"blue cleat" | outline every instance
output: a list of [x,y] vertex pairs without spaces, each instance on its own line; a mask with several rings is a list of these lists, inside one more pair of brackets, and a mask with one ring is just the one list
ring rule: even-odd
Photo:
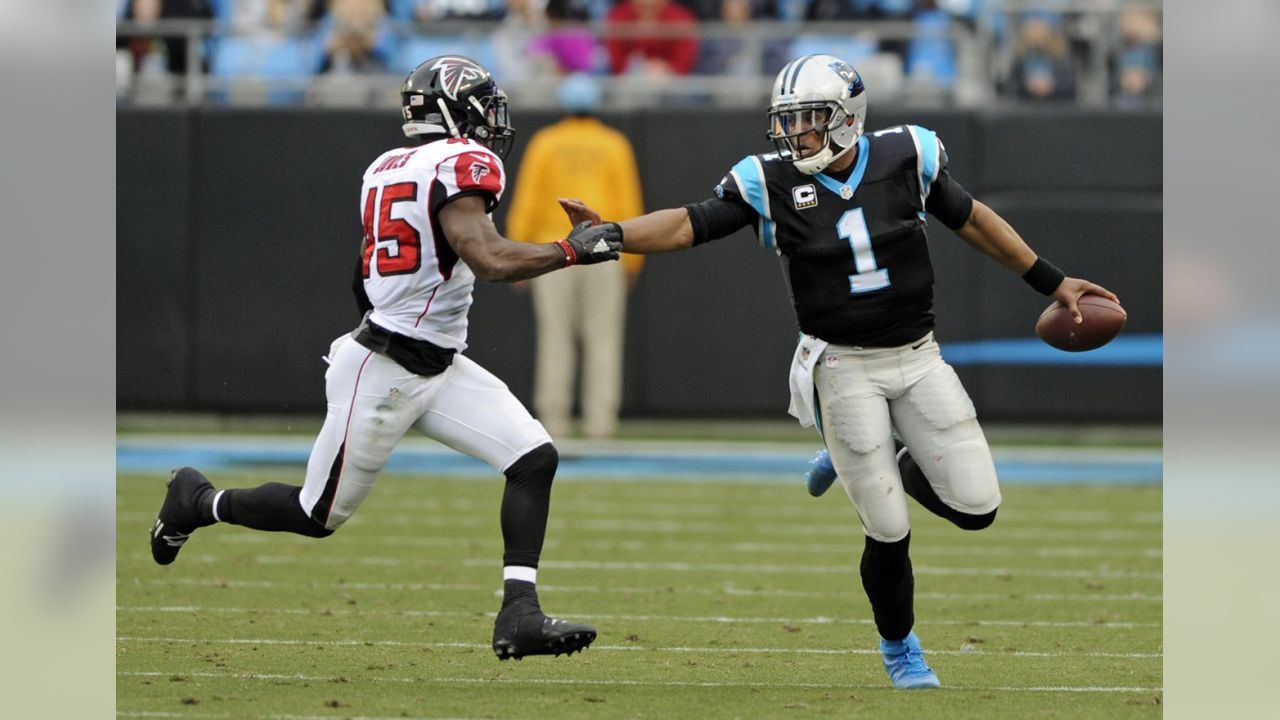
[[902,641],[892,642],[881,639],[880,644],[884,665],[895,688],[902,689],[917,689],[940,688],[940,682],[936,674],[925,662],[918,638],[912,630]]
[[831,461],[828,450],[824,448],[816,454],[809,464],[810,468],[805,475],[806,488],[811,496],[818,497],[824,494],[838,477]]

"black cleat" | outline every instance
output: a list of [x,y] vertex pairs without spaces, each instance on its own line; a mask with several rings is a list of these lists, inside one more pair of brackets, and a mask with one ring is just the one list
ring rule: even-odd
[[208,495],[215,491],[210,481],[198,471],[190,467],[183,467],[173,471],[167,483],[167,493],[162,507],[150,533],[150,542],[153,559],[160,565],[172,564],[181,548],[195,529],[213,524],[214,520],[206,518],[201,506]]
[[492,645],[496,656],[501,660],[512,658],[519,660],[526,656],[539,655],[570,655],[585,649],[596,639],[597,633],[593,626],[573,623],[546,616],[541,610],[535,594],[531,592],[514,598],[509,595],[496,619]]

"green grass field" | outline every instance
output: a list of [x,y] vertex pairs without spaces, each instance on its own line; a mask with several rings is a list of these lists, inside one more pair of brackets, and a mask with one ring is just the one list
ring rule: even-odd
[[[815,501],[799,485],[655,480],[559,481],[538,583],[544,608],[552,615],[595,624],[601,634],[593,647],[578,656],[498,662],[488,646],[501,583],[498,508],[503,481],[387,475],[351,522],[328,540],[314,540],[220,525],[197,532],[172,567],[153,565],[144,538],[163,496],[163,476],[118,477],[117,712],[121,717],[256,718],[983,718],[1157,718],[1162,712],[1162,504],[1160,487],[1094,488],[1007,487],[998,522],[986,532],[961,532],[913,505],[917,631],[945,688],[935,691],[893,691],[875,653],[876,634],[856,572],[863,539],[853,509],[838,489]],[[270,479],[299,482],[299,474],[213,475],[218,487],[248,486]]]

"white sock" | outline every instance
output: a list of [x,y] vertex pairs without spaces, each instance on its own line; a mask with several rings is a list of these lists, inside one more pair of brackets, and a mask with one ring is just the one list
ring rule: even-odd
[[537,569],[525,566],[504,566],[503,571],[503,580],[514,580],[528,582],[532,584],[536,584]]
[[213,517],[216,522],[221,522],[218,512],[218,506],[219,502],[222,497],[225,490],[219,490],[215,495],[212,502],[212,513]]

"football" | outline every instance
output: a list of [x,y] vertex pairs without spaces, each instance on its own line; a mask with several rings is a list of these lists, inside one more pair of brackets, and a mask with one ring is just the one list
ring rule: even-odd
[[1116,337],[1126,324],[1127,314],[1120,305],[1102,296],[1086,294],[1077,301],[1084,322],[1076,325],[1068,308],[1056,300],[1042,312],[1035,326],[1036,335],[1047,344],[1060,350],[1071,352],[1089,351],[1103,346]]

